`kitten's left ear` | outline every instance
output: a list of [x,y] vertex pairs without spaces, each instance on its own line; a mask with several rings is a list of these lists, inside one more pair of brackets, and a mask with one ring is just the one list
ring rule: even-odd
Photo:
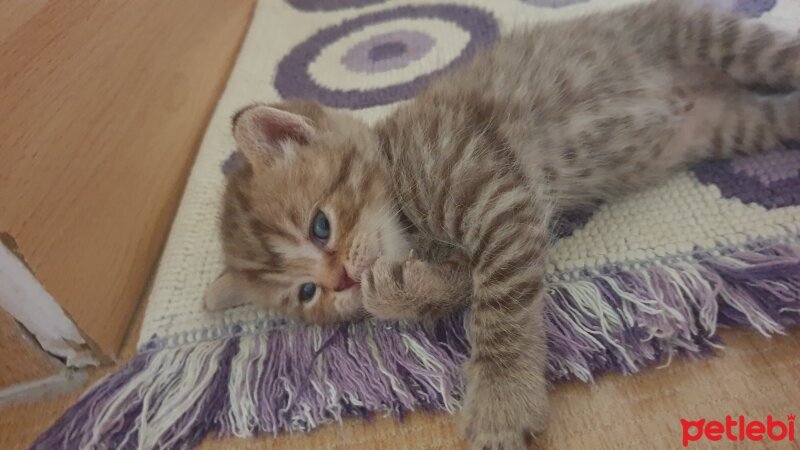
[[239,149],[252,161],[271,162],[283,156],[287,148],[285,144],[306,145],[313,138],[315,131],[314,127],[309,119],[302,115],[272,106],[257,104],[248,107],[238,112],[233,119],[233,134]]
[[204,306],[207,311],[213,312],[242,305],[250,302],[248,298],[248,293],[246,287],[235,275],[227,271],[225,271],[209,286],[204,295]]

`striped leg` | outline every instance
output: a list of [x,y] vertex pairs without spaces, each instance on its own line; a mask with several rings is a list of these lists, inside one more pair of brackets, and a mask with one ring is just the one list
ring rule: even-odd
[[800,93],[796,93],[786,96],[772,96],[762,97],[754,95],[744,95],[730,101],[730,106],[714,128],[711,144],[712,158],[725,158],[737,155],[743,155],[755,153],[762,150],[768,150],[787,140],[800,139]]
[[549,241],[546,210],[537,206],[535,193],[518,187],[504,192],[500,181],[487,187],[491,201],[476,204],[467,215],[466,239],[472,263],[473,295],[469,326],[469,338],[472,345],[472,354],[465,368],[468,382],[465,406],[461,424],[474,449],[525,449],[528,438],[545,430],[548,414],[548,403],[544,370],[547,356],[543,319],[543,280],[545,251]]
[[688,65],[699,64],[710,64],[745,85],[757,85],[788,89],[800,89],[800,37],[772,30],[766,25],[749,21],[745,21],[732,15],[708,9],[699,10],[691,8],[681,7],[678,19],[666,23],[671,24],[670,39],[674,54],[680,63]]
[[717,159],[750,154],[775,148],[785,141],[800,139],[800,93],[783,96],[759,96],[745,91],[706,101],[698,101],[696,109],[687,115],[686,126],[682,133],[686,136],[692,136],[686,143],[677,142],[673,152],[689,152],[688,160],[712,158]]

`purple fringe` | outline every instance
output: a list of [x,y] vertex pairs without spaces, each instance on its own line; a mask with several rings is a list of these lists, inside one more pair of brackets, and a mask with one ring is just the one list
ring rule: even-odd
[[[241,436],[297,430],[307,431],[323,423],[340,421],[345,415],[367,417],[377,411],[391,412],[400,417],[414,409],[457,411],[463,388],[459,367],[470,354],[462,314],[433,323],[358,323],[338,327],[268,328],[261,332],[171,347],[147,345],[127,365],[92,388],[31,446],[35,449],[116,448],[195,448],[208,434]],[[632,373],[675,356],[694,357],[712,354],[720,344],[714,333],[718,324],[752,327],[766,335],[784,332],[786,327],[800,325],[800,249],[797,245],[777,244],[768,248],[750,249],[712,257],[698,253],[694,262],[671,261],[637,269],[599,271],[576,281],[550,283],[547,313],[550,351],[549,378],[554,381],[575,378],[589,382],[594,375],[610,371]]]

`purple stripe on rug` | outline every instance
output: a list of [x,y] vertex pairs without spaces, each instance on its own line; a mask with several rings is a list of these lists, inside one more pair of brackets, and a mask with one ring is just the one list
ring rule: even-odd
[[[401,418],[408,411],[422,409],[456,412],[464,387],[459,368],[469,354],[462,314],[441,321],[415,324],[366,322],[327,328],[308,326],[264,328],[259,332],[174,346],[150,342],[126,367],[97,384],[32,445],[36,449],[111,448],[192,448],[208,435],[250,436],[285,431],[304,431],[351,416],[369,417],[374,412],[390,412]],[[550,352],[548,370],[551,381],[574,379],[589,381],[604,372],[636,373],[644,367],[679,357],[711,356],[721,343],[715,335],[717,324],[749,326],[766,335],[785,332],[786,327],[800,325],[800,245],[775,243],[767,246],[712,256],[698,251],[690,261],[668,260],[653,265],[625,270],[614,268],[591,273],[579,280],[551,283],[546,311]]]

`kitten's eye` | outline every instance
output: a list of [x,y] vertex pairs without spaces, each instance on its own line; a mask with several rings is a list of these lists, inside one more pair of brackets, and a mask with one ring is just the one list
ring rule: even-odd
[[314,238],[318,239],[324,243],[329,239],[330,235],[330,224],[325,214],[320,210],[315,216],[312,223],[311,232]]
[[310,282],[308,283],[304,283],[300,288],[298,297],[301,302],[305,302],[313,298],[316,291],[316,285]]

